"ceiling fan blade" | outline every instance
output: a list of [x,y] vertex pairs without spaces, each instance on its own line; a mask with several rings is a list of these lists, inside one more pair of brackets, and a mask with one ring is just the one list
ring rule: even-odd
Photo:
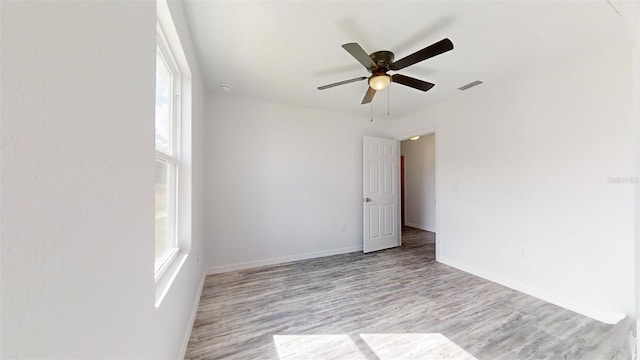
[[338,82],[322,86],[321,86],[316,89],[320,90],[323,90],[329,88],[346,84],[354,82],[361,81],[367,79],[367,77],[359,77],[355,78]]
[[424,48],[393,63],[390,68],[392,70],[399,70],[427,59],[451,50],[453,49],[453,43],[447,38],[442,40]]
[[348,43],[341,46],[348,52],[366,68],[369,70],[377,68],[377,66],[369,56],[362,48],[359,44],[355,43]]
[[393,74],[392,77],[392,82],[398,83],[403,85],[417,89],[422,91],[426,91],[430,89],[435,86],[435,84],[427,82],[411,77],[399,74]]
[[376,92],[377,91],[370,87],[368,87],[368,89],[363,99],[361,104],[366,104],[371,102]]

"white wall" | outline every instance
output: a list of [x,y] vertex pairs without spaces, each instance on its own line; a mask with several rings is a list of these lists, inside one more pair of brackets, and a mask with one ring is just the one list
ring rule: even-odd
[[438,245],[441,251],[440,261],[488,278],[604,321],[614,321],[622,314],[634,314],[634,185],[609,183],[611,177],[628,177],[634,175],[634,140],[632,49],[630,31],[622,27],[602,30],[610,32],[607,43],[594,43],[568,61],[525,71],[522,76],[485,84],[462,93],[456,99],[395,122],[395,134],[402,136],[430,127],[438,127]]
[[[637,356],[640,349],[640,336],[638,336],[637,329],[640,329],[640,317],[637,316],[640,312],[640,225],[640,210],[640,191],[636,190],[635,202],[636,206],[636,215],[635,219],[636,227],[636,249],[635,253],[636,257],[635,280],[636,300],[636,339],[635,348],[632,352]],[[634,49],[633,63],[635,64],[634,69],[634,94],[640,94],[640,4],[634,2],[633,9],[629,9],[629,13],[626,17],[633,19],[632,23],[633,27]],[[636,127],[635,131],[636,137],[636,155],[635,159],[636,167],[635,177],[640,179],[640,97],[634,96],[634,114]]]
[[[202,248],[203,203],[197,200],[202,197],[202,135],[193,135],[193,245],[192,252],[161,306],[154,308],[154,88],[156,19],[156,2],[1,2],[2,65],[1,204],[1,291],[1,358],[178,358],[190,325],[190,316],[203,274]],[[194,78],[194,132],[202,130],[202,92],[197,70],[192,63]]]
[[435,134],[425,136],[421,136],[418,140],[406,140],[401,142],[401,152],[404,157],[405,171],[404,203],[405,209],[405,225],[429,231],[436,232],[436,159]]
[[[383,121],[370,122],[368,117],[359,117],[230,96],[210,95],[207,100],[208,107],[206,129],[207,151],[207,257],[211,272],[254,266],[288,260],[360,250],[362,246],[362,135],[388,136],[388,123]],[[345,232],[339,229],[344,222]]]

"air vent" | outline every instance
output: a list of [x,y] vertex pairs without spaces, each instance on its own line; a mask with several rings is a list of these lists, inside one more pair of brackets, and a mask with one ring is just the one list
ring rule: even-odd
[[479,85],[483,83],[482,81],[477,80],[470,83],[458,88],[459,90],[463,91],[473,87]]

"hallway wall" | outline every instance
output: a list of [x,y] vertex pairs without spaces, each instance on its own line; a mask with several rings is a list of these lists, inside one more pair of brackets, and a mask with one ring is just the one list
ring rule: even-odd
[[405,225],[433,232],[436,232],[436,149],[435,134],[422,136],[422,137],[415,141],[407,140],[401,142],[401,153],[404,157],[405,167],[405,192],[404,196],[405,218]]

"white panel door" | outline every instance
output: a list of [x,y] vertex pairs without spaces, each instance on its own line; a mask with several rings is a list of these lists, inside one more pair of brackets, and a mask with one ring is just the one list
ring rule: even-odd
[[363,153],[363,206],[364,240],[363,249],[365,253],[393,247],[401,245],[400,227],[399,188],[399,164],[400,158],[398,141],[394,140],[364,136]]

